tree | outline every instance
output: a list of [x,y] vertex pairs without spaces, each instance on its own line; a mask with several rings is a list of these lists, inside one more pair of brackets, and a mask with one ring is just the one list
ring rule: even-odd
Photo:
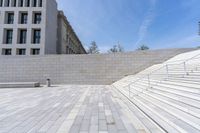
[[149,47],[145,45],[141,45],[137,50],[149,50],[150,48]]
[[99,54],[100,53],[97,45],[95,41],[93,41],[92,40],[91,45],[87,51],[88,54]]
[[117,45],[115,45],[107,52],[111,53],[115,53],[124,52],[124,48],[119,44]]

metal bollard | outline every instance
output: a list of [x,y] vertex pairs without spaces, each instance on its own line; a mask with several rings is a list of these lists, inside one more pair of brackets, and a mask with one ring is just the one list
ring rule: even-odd
[[167,79],[169,79],[169,67],[167,63],[166,65],[166,69]]
[[[149,88],[151,88],[150,77],[149,73],[148,75],[148,84]],[[148,91],[148,88],[147,89]]]
[[184,67],[184,71],[185,75],[187,75],[187,71],[186,68],[187,70],[186,66],[186,62],[183,63]]
[[46,80],[46,85],[47,87],[51,87],[51,80],[49,79]]
[[128,85],[129,89],[129,98],[131,98],[131,84]]

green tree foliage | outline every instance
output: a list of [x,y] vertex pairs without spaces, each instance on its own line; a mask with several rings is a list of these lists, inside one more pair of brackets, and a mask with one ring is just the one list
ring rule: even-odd
[[141,45],[137,50],[149,50],[150,48],[149,47],[145,45]]
[[119,44],[118,45],[114,45],[108,52],[109,53],[115,53],[124,52],[124,48]]
[[92,41],[90,46],[88,50],[87,51],[88,54],[99,54],[100,52],[97,45],[95,41]]

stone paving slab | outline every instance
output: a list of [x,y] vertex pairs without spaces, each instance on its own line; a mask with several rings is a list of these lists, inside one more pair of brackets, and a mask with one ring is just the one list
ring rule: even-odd
[[[21,88],[16,89],[13,88],[0,90],[0,133],[69,133],[133,133],[137,132],[138,126],[132,122],[131,116],[126,114],[128,112],[126,106],[120,98],[114,92],[111,87],[105,86],[78,86],[66,85],[49,88]],[[149,132],[144,130],[143,130],[143,132]]]

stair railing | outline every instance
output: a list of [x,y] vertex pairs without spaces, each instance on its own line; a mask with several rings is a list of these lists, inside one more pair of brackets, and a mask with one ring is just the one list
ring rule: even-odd
[[[182,76],[188,75],[187,66],[188,62],[193,60],[200,59],[200,57],[197,56],[200,56],[200,54],[198,54],[190,58],[185,60],[176,60],[179,62],[181,61],[181,63],[171,63],[170,62],[166,64],[165,64],[159,68],[155,70],[150,72],[150,73],[143,76],[134,81],[129,84],[128,83],[129,98],[132,98],[132,93],[133,95],[132,88],[132,87],[135,88],[134,84],[135,85],[140,81],[147,79],[147,83],[148,87],[146,87],[146,90],[148,90],[148,88],[151,88],[151,80],[154,78],[152,78],[154,74],[156,75],[155,73],[160,71],[163,72],[161,71],[162,69],[166,72],[164,74],[160,74],[160,75],[164,75],[164,76],[160,81],[160,82],[164,80],[162,79],[167,79],[171,76],[170,75],[169,67],[175,65],[183,65],[183,70],[184,72]],[[143,91],[139,91],[141,92],[135,95],[140,95],[138,94],[143,93]],[[172,61],[175,62],[177,61]],[[199,58],[196,58],[197,57]]]

